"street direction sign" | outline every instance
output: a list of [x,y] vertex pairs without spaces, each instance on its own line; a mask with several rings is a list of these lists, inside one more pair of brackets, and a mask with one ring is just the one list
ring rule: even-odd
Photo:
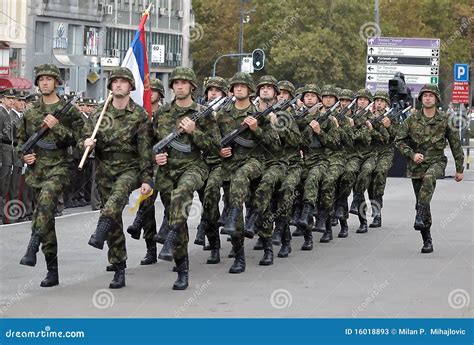
[[383,37],[371,37],[367,39],[367,53],[366,86],[372,88],[372,91],[388,89],[388,81],[398,72],[405,74],[405,80],[407,87],[412,91],[412,96],[416,96],[423,84],[428,83],[438,84],[439,80],[440,52],[440,39]]

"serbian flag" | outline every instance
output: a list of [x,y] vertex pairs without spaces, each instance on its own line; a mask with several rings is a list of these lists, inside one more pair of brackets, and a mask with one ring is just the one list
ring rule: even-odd
[[128,67],[132,72],[135,80],[136,90],[131,93],[131,97],[134,101],[136,103],[144,107],[147,111],[150,118],[152,113],[151,100],[150,78],[146,48],[145,29],[145,24],[149,15],[149,7],[144,13],[138,28],[131,45],[126,54],[121,67]]

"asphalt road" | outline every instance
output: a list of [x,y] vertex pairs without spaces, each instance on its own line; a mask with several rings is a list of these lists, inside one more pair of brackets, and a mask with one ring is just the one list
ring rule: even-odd
[[[86,244],[95,227],[98,211],[68,215],[55,219],[59,246],[60,285],[53,288],[42,288],[38,286],[46,271],[43,255],[39,253],[37,266],[33,268],[19,265],[19,261],[25,251],[30,232],[30,223],[1,226],[0,253],[0,282],[1,293],[0,312],[3,317],[295,317],[348,317],[367,318],[448,317],[461,318],[473,316],[470,298],[473,294],[473,230],[474,181],[455,183],[453,179],[439,180],[432,205],[434,254],[421,254],[421,234],[412,228],[414,216],[414,198],[410,179],[389,178],[387,185],[383,214],[383,228],[369,230],[368,234],[354,234],[358,224],[356,216],[349,218],[350,234],[347,239],[335,239],[329,244],[319,244],[320,234],[315,233],[315,249],[309,253],[301,251],[302,237],[294,238],[293,251],[287,259],[276,258],[273,266],[264,267],[257,265],[263,252],[252,250],[255,240],[246,240],[247,270],[241,275],[232,275],[227,272],[233,261],[227,257],[231,244],[222,236],[221,264],[205,265],[208,253],[192,243],[199,220],[199,203],[196,198],[189,222],[190,234],[190,287],[185,291],[173,291],[171,287],[176,277],[172,270],[172,263],[160,261],[154,265],[146,267],[138,265],[145,252],[145,242],[133,240],[127,235],[127,246],[129,255],[125,289],[109,290],[108,285],[114,274],[104,272],[107,261],[106,250],[100,251]],[[133,214],[127,208],[124,212],[125,227],[132,222]],[[157,219],[161,221],[162,211],[161,204],[157,204]]]

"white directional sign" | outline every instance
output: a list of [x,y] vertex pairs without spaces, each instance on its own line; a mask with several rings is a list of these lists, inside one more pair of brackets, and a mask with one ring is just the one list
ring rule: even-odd
[[440,52],[440,39],[410,38],[372,37],[367,39],[367,53],[366,86],[372,91],[388,89],[388,80],[392,79],[395,73],[400,72],[404,74],[407,87],[411,89],[412,96],[416,96],[423,84],[428,83],[438,84],[439,80]]

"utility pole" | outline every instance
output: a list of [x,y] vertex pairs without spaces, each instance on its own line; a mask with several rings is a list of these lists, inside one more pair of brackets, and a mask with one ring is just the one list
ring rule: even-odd
[[375,0],[374,7],[374,21],[376,24],[379,31],[380,36],[382,36],[381,33],[380,23],[379,12],[379,1],[377,0]]
[[[238,53],[241,54],[243,53],[243,32],[244,30],[243,26],[244,22],[244,4],[245,0],[240,0],[240,14],[239,18],[240,22],[239,40]],[[243,58],[239,57],[238,62],[238,71],[241,71],[241,67],[242,59]]]

